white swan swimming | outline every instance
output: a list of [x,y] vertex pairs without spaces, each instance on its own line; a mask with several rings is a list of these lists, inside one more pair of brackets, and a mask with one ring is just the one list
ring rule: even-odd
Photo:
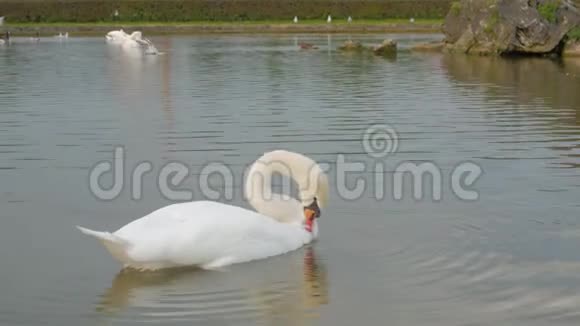
[[138,49],[142,50],[144,54],[149,54],[153,55],[158,54],[158,50],[149,39],[142,37],[142,33],[138,31],[134,32],[128,37],[124,40],[122,44],[122,48],[126,50],[133,49]]
[[106,34],[105,38],[107,42],[121,44],[129,35],[122,29],[119,30],[111,31]]
[[142,39],[142,32],[140,31],[135,31],[131,34],[127,34],[123,29],[119,29],[121,30],[116,30],[108,32],[105,36],[106,41],[113,43],[121,44],[122,43],[127,39],[131,39],[135,40]]
[[[258,212],[235,206],[209,201],[198,201],[175,204],[164,207],[126,225],[114,233],[93,231],[82,227],[77,227],[84,233],[99,239],[113,256],[127,267],[149,270],[183,266],[195,266],[208,269],[270,257],[295,250],[317,238],[318,234],[318,225],[315,219],[320,216],[320,208],[325,206],[328,198],[328,180],[326,175],[318,164],[309,158],[300,154],[282,150],[267,152],[255,162],[248,171],[245,187],[245,194],[249,202]],[[293,178],[299,188],[299,200],[283,194],[272,193],[270,185],[271,178],[275,172]]]
[[160,53],[150,40],[142,37],[142,32],[136,31],[129,35],[123,29],[119,29],[121,30],[108,32],[105,38],[108,43],[121,45],[122,49],[128,52],[137,52],[134,54],[147,54],[154,55]]

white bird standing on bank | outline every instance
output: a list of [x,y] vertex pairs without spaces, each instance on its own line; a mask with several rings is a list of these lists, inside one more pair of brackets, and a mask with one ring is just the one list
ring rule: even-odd
[[298,23],[298,18],[296,15],[293,20],[294,23]]
[[[246,262],[278,255],[295,250],[313,241],[318,235],[317,219],[320,215],[320,207],[324,207],[328,198],[328,180],[321,167],[313,160],[300,154],[282,150],[277,150],[263,154],[249,169],[245,185],[245,196],[257,212],[234,206],[211,201],[198,201],[175,204],[164,207],[126,225],[114,233],[93,231],[82,227],[77,227],[85,234],[92,236],[101,241],[112,256],[127,267],[148,270],[184,266],[196,266],[206,269],[213,269],[232,264]],[[287,195],[272,193],[271,180],[274,174],[281,174],[293,179],[299,187],[299,200],[295,199]]]
[[409,21],[411,22],[409,23],[414,23],[415,21],[415,20],[412,16]]
[[0,26],[4,25],[5,18],[6,17],[2,16],[0,18]]
[[331,23],[332,21],[331,15],[328,15],[327,19],[327,23]]
[[350,23],[352,22],[352,18],[350,15],[347,20],[349,24]]

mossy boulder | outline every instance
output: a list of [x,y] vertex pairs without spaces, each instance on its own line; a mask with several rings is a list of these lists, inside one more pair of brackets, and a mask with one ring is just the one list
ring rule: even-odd
[[394,40],[390,39],[386,39],[379,45],[373,47],[372,50],[374,54],[383,56],[395,54],[397,51],[397,42]]
[[495,54],[525,54],[536,55],[556,53],[560,54],[564,46],[567,33],[580,23],[580,12],[571,1],[565,0],[462,0],[453,3],[444,23],[443,30],[445,37],[446,49],[450,51],[484,55]]

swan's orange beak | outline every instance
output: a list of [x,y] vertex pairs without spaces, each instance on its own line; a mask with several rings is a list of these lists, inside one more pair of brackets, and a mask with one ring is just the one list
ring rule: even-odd
[[312,232],[313,226],[314,221],[316,217],[316,211],[310,208],[304,208],[304,213],[306,226],[306,230],[309,232]]
[[308,232],[312,232],[314,220],[317,218],[319,218],[321,214],[316,197],[314,197],[313,202],[309,205],[305,207],[304,206],[304,211],[305,221],[306,227],[305,227]]

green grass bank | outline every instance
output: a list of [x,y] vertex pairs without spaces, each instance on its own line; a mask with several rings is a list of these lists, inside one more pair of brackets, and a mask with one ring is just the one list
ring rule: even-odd
[[303,0],[0,0],[0,16],[5,16],[8,23],[106,23],[149,22],[215,22],[289,21],[296,15],[302,20],[324,20],[328,14],[338,18],[346,19],[350,15],[356,20],[376,20],[400,18],[443,18],[451,6],[451,0]]
[[11,31],[15,36],[34,35],[39,32],[41,36],[53,35],[63,32],[68,32],[74,35],[102,35],[112,30],[122,28],[127,31],[140,30],[148,35],[171,34],[225,33],[391,33],[441,33],[442,19],[417,19],[414,23],[410,23],[408,19],[358,20],[348,23],[346,19],[335,19],[331,25],[319,20],[304,20],[296,24],[285,21],[254,21],[232,22],[219,21],[173,22],[120,22],[72,23],[68,22],[62,23],[11,23],[4,26],[1,30]]

